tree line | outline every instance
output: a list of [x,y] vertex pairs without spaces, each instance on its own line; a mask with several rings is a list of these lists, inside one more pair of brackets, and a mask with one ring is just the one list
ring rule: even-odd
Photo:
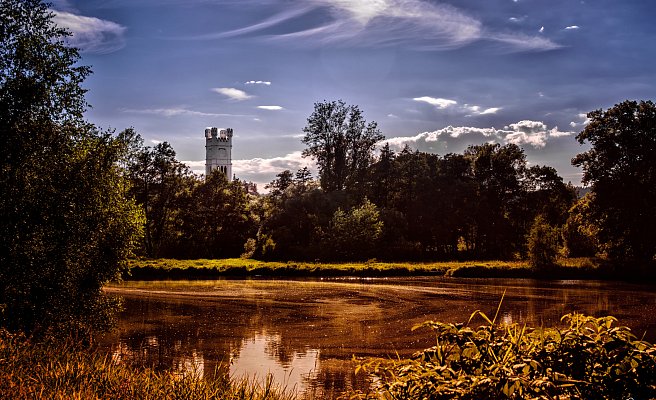
[[[590,184],[590,193],[578,199],[576,187],[564,182],[553,167],[528,164],[523,150],[515,144],[486,144],[470,146],[464,152],[440,155],[404,149],[396,154],[387,144],[377,149],[383,137],[375,122],[367,122],[358,106],[348,105],[341,101],[317,102],[303,130],[304,156],[311,157],[317,163],[318,175],[315,179],[307,168],[296,171],[283,170],[267,187],[267,195],[248,194],[243,181],[228,182],[221,173],[202,179],[176,160],[169,143],[140,148],[128,169],[134,198],[145,209],[146,221],[142,254],[151,257],[197,258],[245,256],[269,260],[339,261],[392,260],[523,259],[542,251],[534,263],[551,263],[557,255],[578,257],[600,255],[643,262],[653,260],[655,244],[645,232],[653,222],[655,197],[653,193],[654,144],[653,121],[655,109],[653,102],[624,102],[606,111],[590,112],[591,123],[576,137],[581,143],[591,142],[594,148],[577,156],[572,163],[584,167],[584,183]],[[618,116],[630,116],[618,122]]]

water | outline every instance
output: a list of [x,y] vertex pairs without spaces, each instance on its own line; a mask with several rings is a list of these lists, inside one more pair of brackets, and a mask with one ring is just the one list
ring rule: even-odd
[[[118,331],[103,340],[102,345],[114,358],[180,374],[194,373],[207,377],[228,373],[235,377],[246,376],[262,380],[269,374],[279,383],[304,394],[331,397],[347,389],[368,387],[367,376],[354,373],[353,356],[402,357],[432,345],[430,331],[410,331],[413,326],[424,321],[466,322],[473,311],[479,309],[492,318],[505,291],[498,318],[505,323],[519,322],[534,326],[558,324],[561,316],[574,311],[597,316],[613,315],[633,329],[634,333],[651,341],[656,340],[656,286],[594,281],[538,281],[522,279],[391,278],[376,279],[286,280],[233,280],[130,282],[107,288],[107,293],[123,295],[126,308],[120,319]],[[473,325],[483,324],[479,318]]]

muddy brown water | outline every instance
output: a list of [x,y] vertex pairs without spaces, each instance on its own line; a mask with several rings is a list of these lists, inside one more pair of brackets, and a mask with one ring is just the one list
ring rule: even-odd
[[[466,322],[473,311],[480,309],[492,318],[505,291],[505,296],[499,312],[499,320],[506,323],[518,322],[534,326],[558,324],[561,316],[574,311],[596,316],[614,315],[624,325],[631,327],[635,334],[653,342],[656,336],[656,286],[601,281],[538,281],[523,279],[463,279],[419,278],[292,280],[239,280],[127,282],[106,288],[107,294],[123,296],[125,310],[120,316],[118,330],[101,341],[101,348],[118,360],[181,374],[193,371],[206,377],[228,373],[233,377],[246,376],[262,380],[269,373],[279,383],[309,397],[330,397],[352,388],[366,389],[368,384],[366,375],[354,373],[353,356],[402,357],[432,345],[433,336],[426,330],[410,331],[414,325],[429,320],[448,322]],[[472,324],[483,324],[480,318]]]

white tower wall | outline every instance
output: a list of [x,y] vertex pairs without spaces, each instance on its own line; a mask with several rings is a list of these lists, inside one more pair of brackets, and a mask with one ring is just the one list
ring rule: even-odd
[[224,173],[229,180],[231,180],[233,175],[232,170],[231,155],[233,131],[231,128],[219,129],[215,127],[205,128],[206,146],[206,169],[205,174],[207,178],[213,170],[218,169]]

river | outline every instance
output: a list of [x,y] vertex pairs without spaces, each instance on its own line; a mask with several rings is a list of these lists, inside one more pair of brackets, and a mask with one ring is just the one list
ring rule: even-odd
[[[406,278],[285,280],[133,281],[105,288],[107,294],[123,296],[125,306],[116,331],[101,341],[101,349],[110,353],[115,359],[181,374],[192,372],[208,377],[228,373],[235,377],[247,376],[262,379],[270,373],[277,382],[310,397],[332,397],[347,389],[364,388],[368,385],[366,376],[354,373],[353,356],[402,357],[432,345],[432,334],[426,330],[411,331],[413,326],[424,321],[466,322],[474,310],[481,310],[492,318],[505,292],[498,319],[505,323],[525,323],[532,327],[557,325],[562,315],[575,311],[596,316],[614,315],[624,325],[631,327],[635,334],[653,342],[656,336],[656,286],[602,281],[542,281],[523,279],[467,279],[431,278]],[[481,325],[484,320],[478,319],[471,324]]]

